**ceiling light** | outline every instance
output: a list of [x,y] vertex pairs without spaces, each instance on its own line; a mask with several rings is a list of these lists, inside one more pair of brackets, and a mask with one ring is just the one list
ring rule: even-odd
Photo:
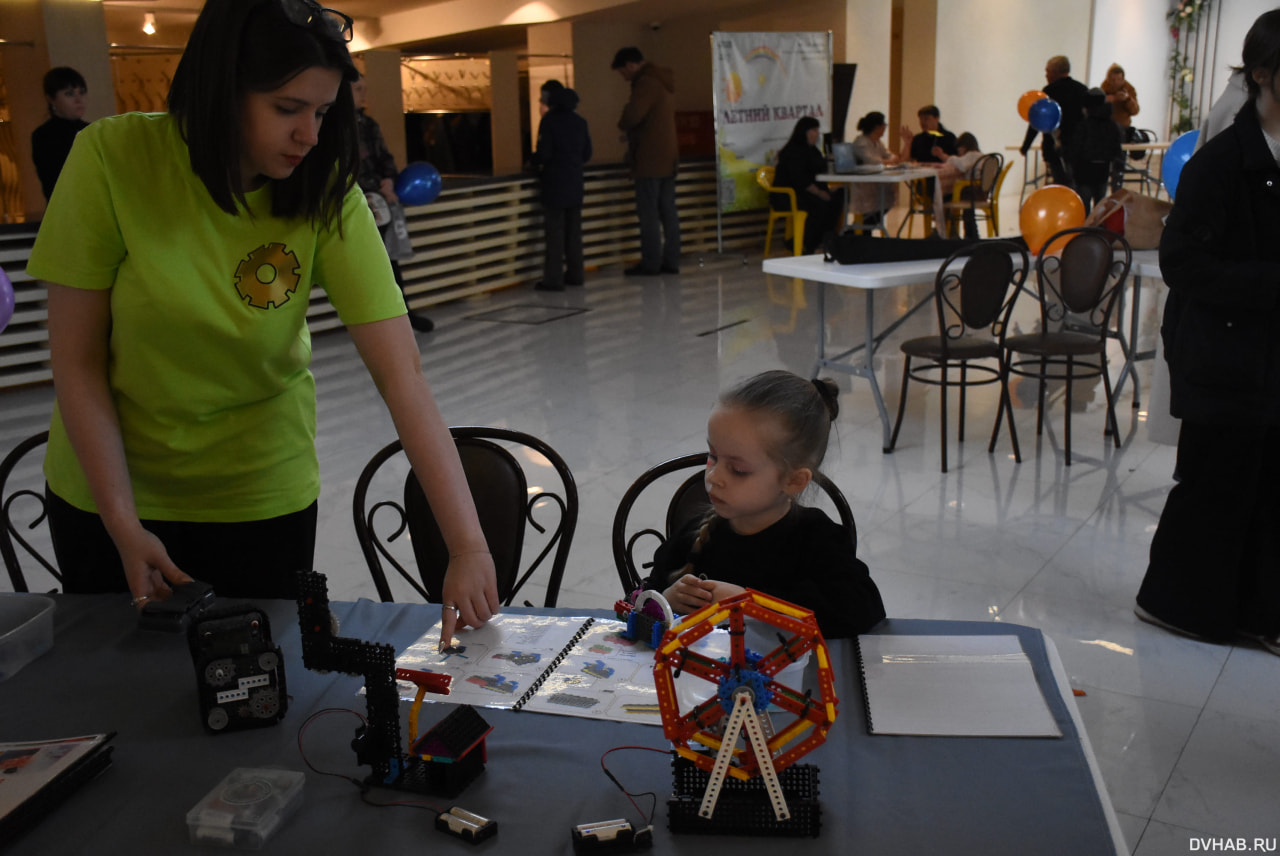
[[155,20],[155,15],[151,12],[144,13],[144,23],[142,29],[145,34],[150,35],[154,35],[156,31]]

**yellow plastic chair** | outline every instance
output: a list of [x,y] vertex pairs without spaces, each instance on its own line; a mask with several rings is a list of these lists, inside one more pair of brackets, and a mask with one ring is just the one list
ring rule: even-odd
[[899,227],[898,233],[899,237],[904,226],[907,230],[907,238],[913,235],[915,215],[921,215],[924,221],[923,228],[923,236],[927,237],[933,232],[933,199],[928,190],[928,182],[933,179],[925,178],[909,182],[909,208],[906,218]]
[[785,225],[784,236],[786,240],[793,240],[795,256],[801,256],[803,252],[803,237],[807,213],[798,207],[795,191],[791,188],[774,186],[775,167],[763,166],[757,170],[756,177],[758,184],[770,194],[774,193],[787,195],[790,205],[790,211],[778,211],[770,207],[768,220],[764,253],[765,257],[770,256],[772,236],[775,224],[779,220],[783,220]]
[[[973,205],[976,215],[986,220],[988,237],[995,237],[999,235],[999,199],[1004,181],[1014,164],[1012,160],[1005,164],[999,173],[986,199],[974,202]],[[964,208],[969,207],[970,203],[960,199],[960,189],[971,184],[970,180],[959,180],[953,188],[952,199],[947,205],[949,222],[953,213],[958,215]]]

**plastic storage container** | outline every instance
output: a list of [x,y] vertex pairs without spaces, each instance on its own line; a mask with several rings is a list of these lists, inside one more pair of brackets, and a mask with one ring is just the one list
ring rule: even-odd
[[0,593],[0,682],[16,673],[24,666],[50,649],[53,641],[53,616],[55,601],[51,598],[41,595],[24,593]]
[[187,814],[190,841],[199,844],[213,844],[244,849],[260,849],[286,819],[297,810],[302,800],[303,772],[266,768],[236,768],[229,774]]

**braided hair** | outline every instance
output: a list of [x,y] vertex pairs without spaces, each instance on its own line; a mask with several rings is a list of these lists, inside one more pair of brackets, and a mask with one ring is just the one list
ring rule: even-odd
[[[719,406],[742,409],[755,414],[773,415],[783,429],[780,442],[765,452],[785,472],[806,467],[816,474],[825,457],[831,428],[839,413],[838,386],[829,378],[807,380],[793,373],[781,370],[772,370],[755,375],[723,392],[718,399]],[[668,580],[669,586],[685,574],[692,574],[698,558],[721,519],[712,508],[702,518],[685,566],[671,574]]]

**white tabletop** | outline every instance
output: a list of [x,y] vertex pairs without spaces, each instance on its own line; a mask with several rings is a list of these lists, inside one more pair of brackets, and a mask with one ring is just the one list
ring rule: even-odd
[[1132,252],[1131,273],[1133,276],[1162,278],[1159,262],[1159,251],[1155,249],[1148,250],[1136,250]]
[[932,282],[945,259],[941,258],[849,265],[843,265],[825,261],[822,254],[795,257],[780,257],[765,259],[762,267],[765,273],[802,278],[817,282],[866,289],[888,288],[914,284]]
[[905,168],[888,168],[881,172],[865,174],[840,174],[834,173],[820,174],[816,176],[817,180],[827,183],[894,183],[914,180],[936,176],[938,172],[937,168],[927,167],[909,167]]

